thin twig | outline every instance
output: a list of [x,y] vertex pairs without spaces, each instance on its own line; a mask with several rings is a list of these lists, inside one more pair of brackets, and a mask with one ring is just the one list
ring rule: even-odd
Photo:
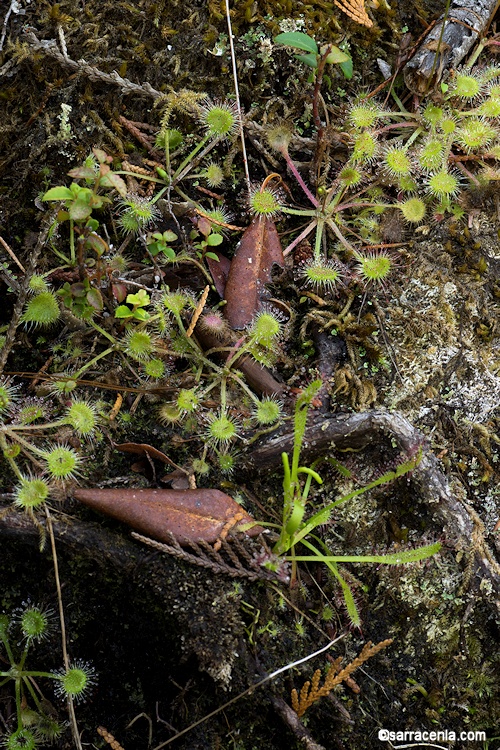
[[54,41],[48,40],[39,40],[33,32],[27,32],[26,37],[32,49],[42,52],[55,59],[62,65],[75,70],[85,75],[91,80],[100,81],[107,84],[118,85],[124,94],[137,94],[157,99],[163,95],[148,83],[138,84],[120,76],[116,70],[109,74],[105,73],[97,68],[88,64],[84,59],[74,60],[63,55],[57,48]]
[[240,135],[242,147],[242,154],[245,172],[245,177],[248,191],[250,192],[251,186],[248,166],[243,125],[243,120],[240,100],[235,53],[234,49],[232,28],[229,7],[229,0],[225,0],[226,14],[230,47],[234,86],[239,123]]
[[[51,547],[55,580],[57,593],[62,645],[62,649],[64,666],[67,673],[70,668],[70,664],[67,649],[66,633],[64,612],[58,565],[58,561],[52,522],[49,509],[45,504],[45,513],[47,521],[47,527],[49,535]],[[72,696],[67,694],[67,703],[73,737],[77,750],[83,750],[77,724]]]
[[0,235],[0,244],[3,246],[6,251],[21,270],[23,273],[27,273],[25,269],[15,254],[5,240]]
[[8,23],[12,11],[16,8],[17,4],[17,0],[11,0],[11,2],[4,19],[2,30],[2,34],[0,40],[0,52],[2,51],[6,36]]
[[68,59],[67,47],[63,28],[59,23],[57,26],[57,30],[59,38],[60,45],[63,56],[67,61]]
[[327,650],[333,645],[346,636],[342,635],[316,651],[271,673],[261,680],[245,690],[196,722],[195,722],[169,739],[154,748],[154,750],[159,750],[206,721],[216,715],[254,690],[269,681],[273,679],[280,674],[308,661]]

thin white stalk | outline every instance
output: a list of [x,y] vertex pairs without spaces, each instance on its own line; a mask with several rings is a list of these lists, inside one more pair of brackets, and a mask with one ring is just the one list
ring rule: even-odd
[[[62,599],[62,593],[59,574],[58,561],[51,515],[48,507],[44,505],[51,547],[58,602],[58,607],[61,632],[63,659],[66,672],[70,670],[70,663],[67,648],[67,644],[65,622],[64,609]],[[67,705],[70,718],[70,723],[74,742],[77,750],[83,750],[77,723],[73,700],[71,695],[67,695]]]
[[240,101],[236,62],[233,40],[232,26],[231,23],[229,7],[229,0],[225,0],[226,14],[230,47],[231,59],[233,76],[236,102],[239,122],[240,136],[242,147],[242,153],[246,180],[248,192],[250,193],[251,187],[248,165],[243,124],[243,119]]
[[273,672],[241,693],[225,703],[218,708],[164,742],[154,748],[154,750],[159,750],[193,729],[237,701],[244,696],[250,693],[255,689],[261,686],[278,675],[303,663],[304,663],[327,650],[333,645],[346,636],[342,635],[331,641],[321,648],[314,652]]

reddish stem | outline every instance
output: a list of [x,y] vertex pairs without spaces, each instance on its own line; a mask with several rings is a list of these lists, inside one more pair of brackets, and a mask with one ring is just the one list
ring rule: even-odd
[[315,85],[313,95],[313,102],[312,102],[314,122],[317,130],[317,140],[320,141],[324,133],[324,128],[319,115],[319,109],[318,104],[321,85],[327,58],[332,49],[332,45],[329,44],[320,59],[318,64]]

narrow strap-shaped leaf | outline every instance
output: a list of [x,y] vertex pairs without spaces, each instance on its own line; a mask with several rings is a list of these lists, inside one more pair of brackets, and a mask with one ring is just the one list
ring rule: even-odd
[[440,542],[410,550],[406,550],[395,553],[391,553],[383,555],[324,555],[320,552],[316,555],[293,555],[294,561],[319,562],[333,562],[337,563],[341,562],[345,563],[349,562],[356,563],[377,563],[397,565],[421,561],[437,553],[442,548]]

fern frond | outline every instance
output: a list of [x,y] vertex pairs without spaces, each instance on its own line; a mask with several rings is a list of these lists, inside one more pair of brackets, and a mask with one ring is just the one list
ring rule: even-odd
[[351,674],[365,662],[380,651],[390,645],[394,639],[387,639],[375,645],[371,642],[366,643],[361,652],[352,662],[342,669],[340,669],[342,657],[339,657],[331,666],[325,678],[323,685],[319,686],[321,675],[321,669],[316,670],[311,680],[305,682],[300,692],[300,696],[294,688],[291,695],[292,707],[300,718],[310,706],[320,698],[328,695],[333,688],[342,682],[348,679]]
[[191,542],[188,548],[182,548],[174,536],[170,535],[170,545],[149,538],[136,532],[132,532],[132,537],[149,546],[189,563],[212,570],[215,574],[224,574],[233,578],[239,577],[251,580],[277,580],[277,574],[260,566],[256,560],[247,550],[244,545],[234,536],[230,541],[221,539],[221,547],[217,549],[202,541],[198,543]]
[[353,20],[359,24],[369,28],[373,27],[373,23],[366,11],[364,4],[364,0],[334,0],[334,4]]
[[103,737],[104,740],[110,745],[112,750],[124,750],[121,744],[116,740],[112,734],[107,731],[104,727],[99,726],[97,729],[98,734]]

